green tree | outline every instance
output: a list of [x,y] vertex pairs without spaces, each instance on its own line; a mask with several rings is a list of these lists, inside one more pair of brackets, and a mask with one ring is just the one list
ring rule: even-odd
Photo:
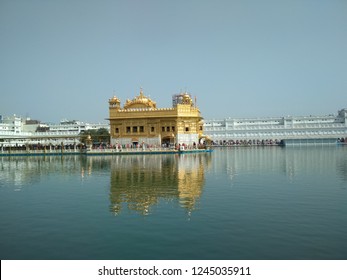
[[86,144],[87,137],[90,135],[93,143],[102,143],[109,144],[110,142],[110,134],[107,129],[103,128],[102,128],[95,130],[87,130],[80,133],[82,143]]

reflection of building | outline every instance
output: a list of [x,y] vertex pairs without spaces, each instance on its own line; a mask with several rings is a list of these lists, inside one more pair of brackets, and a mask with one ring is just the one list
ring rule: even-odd
[[137,211],[146,216],[150,212],[150,208],[159,203],[160,200],[174,200],[178,199],[181,206],[190,212],[195,208],[196,202],[200,197],[204,183],[204,169],[210,158],[210,154],[188,154],[186,155],[141,155],[121,157],[115,157],[111,164],[111,185],[110,192],[111,210],[117,214],[121,212],[122,208],[127,205],[128,209]]
[[180,160],[178,163],[178,167],[177,171],[178,175],[178,194],[180,201],[181,206],[187,209],[191,210],[195,208],[195,204],[197,199],[199,199],[202,193],[202,187],[204,183],[204,171],[206,167],[202,162],[202,157],[195,155],[181,155]]
[[323,148],[319,147],[302,148],[298,147],[283,148],[279,147],[265,148],[254,147],[252,148],[223,148],[214,150],[213,163],[213,173],[220,174],[223,169],[229,177],[229,183],[233,186],[240,183],[245,177],[249,184],[250,177],[249,174],[252,174],[254,178],[259,177],[259,182],[267,176],[271,177],[285,175],[290,181],[297,176],[307,176],[308,179],[313,174],[325,174],[328,176],[336,172],[340,173],[343,180],[347,180],[347,166],[346,147],[342,146],[328,146]]
[[42,180],[42,178],[47,177],[51,174],[57,173],[62,174],[70,174],[76,172],[77,175],[81,168],[80,156],[64,156],[64,161],[61,157],[41,156],[26,156],[4,157],[0,157],[0,187],[2,184],[9,185],[14,185],[20,187]]
[[191,96],[187,93],[178,94],[173,97],[173,108],[157,108],[156,103],[144,95],[141,88],[140,94],[132,100],[127,99],[125,105],[121,108],[119,99],[115,96],[109,100],[109,117],[111,129],[111,144],[126,144],[135,145],[139,144],[158,145],[172,143],[189,144],[187,145],[197,144],[202,136],[203,127],[202,122],[202,118],[199,110],[193,103]]

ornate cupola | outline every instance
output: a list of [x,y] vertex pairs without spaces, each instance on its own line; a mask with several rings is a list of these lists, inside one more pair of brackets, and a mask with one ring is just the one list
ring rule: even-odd
[[131,100],[127,99],[126,102],[125,106],[124,104],[124,109],[143,108],[156,108],[156,102],[152,101],[149,97],[146,97],[143,93],[142,87],[140,90],[140,94],[133,99]]
[[120,109],[120,99],[119,99],[115,96],[113,96],[113,97],[109,99],[109,108],[115,108]]
[[173,107],[177,107],[177,105],[187,105],[194,106],[193,101],[189,93],[188,92],[184,92],[179,94],[173,95]]
[[193,105],[193,102],[191,97],[186,91],[183,95],[183,104],[189,105]]

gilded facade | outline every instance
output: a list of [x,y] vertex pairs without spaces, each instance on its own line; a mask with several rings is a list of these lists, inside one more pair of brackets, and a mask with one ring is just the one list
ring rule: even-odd
[[121,145],[164,145],[182,144],[189,145],[198,145],[203,133],[203,123],[200,111],[195,105],[191,97],[187,92],[178,94],[173,96],[173,103],[171,108],[157,108],[156,102],[145,96],[141,88],[139,95],[131,100],[127,99],[123,107],[121,107],[121,101],[115,96],[109,100],[109,114],[111,141],[112,145],[120,144]]

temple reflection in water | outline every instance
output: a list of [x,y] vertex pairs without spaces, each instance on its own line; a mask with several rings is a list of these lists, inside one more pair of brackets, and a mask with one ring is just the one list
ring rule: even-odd
[[[68,156],[60,157],[56,156],[4,157],[0,158],[0,189],[11,188],[15,191],[20,191],[30,186],[38,186],[47,181],[47,187],[62,188],[66,185],[65,190],[67,198],[73,192],[81,191],[81,186],[93,186],[88,191],[102,187],[106,188],[106,204],[102,206],[106,211],[110,210],[116,214],[126,211],[135,211],[142,214],[147,214],[155,211],[161,202],[169,202],[170,207],[182,207],[189,213],[199,207],[199,202],[204,186],[209,182],[214,184],[215,178],[220,178],[222,171],[225,176],[225,184],[241,188],[242,183],[249,182],[248,173],[261,177],[285,174],[290,182],[294,182],[298,177],[310,174],[334,174],[342,180],[344,187],[347,180],[347,160],[344,153],[345,147],[303,148],[248,148],[216,149],[212,154],[154,155],[96,156]],[[47,179],[54,176],[57,186]],[[66,184],[66,178],[70,178],[71,185]],[[87,189],[83,189],[82,195],[88,194]]]
[[95,156],[87,157],[83,156],[47,157],[24,157],[0,158],[0,187],[7,184],[17,186],[15,190],[20,190],[25,184],[36,184],[51,174],[58,174],[62,177],[75,174],[81,177],[81,184],[95,179],[102,174],[110,177],[109,190],[110,210],[116,214],[120,213],[125,207],[145,215],[149,214],[151,207],[157,204],[160,200],[169,201],[178,201],[180,206],[191,212],[195,207],[201,195],[205,179],[204,172],[211,162],[211,153],[188,154],[176,155],[169,154],[147,155],[103,156]]
[[204,174],[204,170],[211,160],[210,154],[187,154],[185,155],[144,155],[117,157],[114,158],[111,164],[110,198],[111,204],[111,209],[115,214],[119,214],[125,207],[145,215],[149,214],[152,207],[157,204],[162,200],[170,201],[178,199],[180,206],[186,209],[189,213],[195,209],[197,202],[201,195],[205,179]]

